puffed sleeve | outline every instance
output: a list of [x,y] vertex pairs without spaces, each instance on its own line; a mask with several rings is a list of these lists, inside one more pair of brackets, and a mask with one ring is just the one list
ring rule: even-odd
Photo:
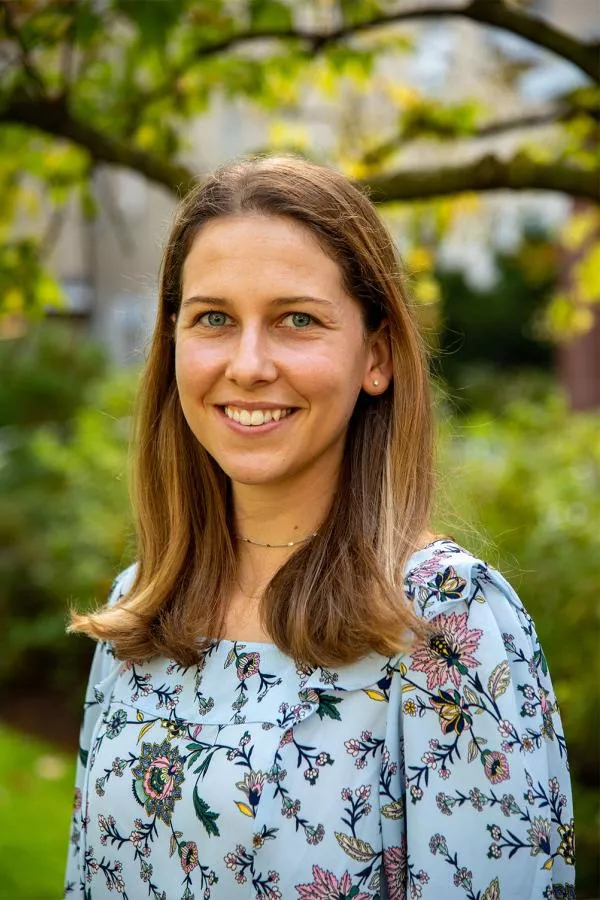
[[531,900],[574,897],[574,842],[571,792],[564,736],[547,666],[533,623],[510,584],[497,572],[448,541],[420,561],[408,575],[407,588],[419,614],[432,623],[432,633],[395,661],[390,692],[390,713],[383,756],[380,788],[384,881],[381,897],[400,898],[491,900]]
[[[110,646],[107,642],[99,642],[96,646],[92,662],[84,701],[82,725],[80,730],[74,795],[64,892],[64,896],[70,900],[77,898],[84,898],[84,884],[81,879],[82,870],[80,856],[82,830],[86,828],[86,780],[87,762],[94,731],[104,710],[112,674],[119,669]],[[129,588],[133,581],[135,571],[134,567],[130,567],[118,576],[111,589],[108,604],[115,603]]]

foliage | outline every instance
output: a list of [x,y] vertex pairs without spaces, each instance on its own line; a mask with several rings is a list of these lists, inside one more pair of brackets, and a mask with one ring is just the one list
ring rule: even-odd
[[[3,775],[0,796],[0,897],[16,900],[53,900],[61,895],[65,867],[75,769],[75,755],[66,756],[44,742],[33,739],[2,726],[0,730],[0,769]],[[32,851],[34,847],[34,860],[32,865]]]
[[496,272],[494,283],[487,289],[472,288],[461,270],[436,269],[435,274],[443,297],[442,316],[438,337],[439,350],[437,364],[443,381],[451,388],[456,407],[462,411],[472,405],[487,408],[494,393],[498,393],[504,403],[506,385],[498,381],[497,370],[514,375],[516,371],[524,372],[518,388],[524,389],[526,378],[531,386],[544,383],[543,372],[549,373],[552,357],[549,343],[543,340],[541,323],[555,288],[557,274],[558,248],[542,233],[531,229],[514,251],[496,253],[493,262]]
[[63,423],[69,421],[84,401],[89,384],[101,378],[105,370],[104,355],[97,346],[82,340],[77,333],[53,323],[48,322],[35,326],[31,326],[19,339],[0,341],[0,369],[6,374],[0,382],[0,429],[10,427],[25,428],[45,423]]
[[563,252],[570,256],[571,263],[568,279],[554,293],[541,322],[544,333],[551,338],[574,337],[586,332],[592,327],[594,320],[594,304],[600,304],[600,209],[593,207],[586,207],[574,213],[563,227],[561,238]]
[[[543,115],[554,128],[553,141],[520,143],[509,160],[481,155],[473,164],[461,150],[464,140],[513,131],[520,122],[494,122],[494,111],[477,98],[452,96],[451,103],[425,94],[399,77],[401,57],[414,46],[414,32],[405,26],[439,17],[439,5],[399,6],[392,0],[309,0],[301,5],[275,0],[104,0],[27,0],[21,3],[0,0],[0,37],[4,50],[0,104],[0,312],[14,316],[59,304],[62,296],[46,270],[49,245],[68,200],[75,198],[86,216],[94,215],[96,203],[90,180],[95,166],[105,164],[129,167],[178,195],[197,174],[180,163],[188,148],[189,125],[220,99],[266,112],[274,124],[268,149],[303,146],[309,155],[322,157],[371,185],[380,201],[424,199],[475,190],[545,188],[597,201],[597,88],[592,83],[565,94]],[[475,0],[462,7],[449,6],[443,18],[461,17],[516,34],[575,64],[592,82],[599,81],[596,48],[530,16],[527,6]],[[572,297],[558,296],[548,328],[583,328],[590,311],[574,313]],[[300,133],[298,120],[310,127],[311,109],[319,109],[330,137],[317,148]],[[406,149],[426,143],[431,168],[406,169]],[[491,79],[504,79],[507,90],[513,90],[512,77],[499,66]],[[520,120],[525,133],[532,114],[525,110]],[[431,145],[440,147],[438,156],[430,156]],[[446,159],[457,159],[457,165],[443,167]],[[202,146],[194,147],[196,158],[202,158]],[[591,273],[598,251],[587,265]]]
[[[85,370],[98,351],[79,342],[79,351],[73,351],[70,368],[56,366],[60,354],[48,352],[49,341],[34,339],[29,347],[27,340],[18,347],[2,347],[7,357],[12,356],[19,364],[9,368],[3,389],[14,404],[2,403],[6,424],[0,429],[0,491],[4,501],[0,510],[0,538],[4,551],[0,559],[0,622],[7,639],[0,667],[0,679],[25,686],[41,667],[47,670],[46,682],[59,686],[71,683],[74,668],[82,675],[90,659],[87,642],[70,639],[64,633],[67,603],[76,601],[85,605],[105,599],[112,577],[124,559],[130,535],[125,471],[129,413],[135,379],[131,373],[112,375],[99,381],[99,371]],[[40,398],[40,385],[47,414],[20,420],[13,414]]]
[[550,394],[544,403],[516,400],[497,418],[484,409],[462,420],[448,420],[444,426],[441,457],[442,485],[437,525],[500,568],[516,588],[534,620],[549,663],[568,742],[575,796],[578,831],[579,888],[582,896],[594,890],[599,858],[596,836],[597,823],[599,766],[595,728],[600,712],[600,690],[591,668],[597,656],[600,635],[597,617],[600,502],[600,421],[597,414],[570,414],[562,398]]

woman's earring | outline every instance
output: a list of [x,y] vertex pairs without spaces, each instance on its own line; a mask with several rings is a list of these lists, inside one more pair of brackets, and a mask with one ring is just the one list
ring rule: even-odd
[[379,380],[375,379],[373,381],[373,385],[376,387],[380,386],[379,385]]

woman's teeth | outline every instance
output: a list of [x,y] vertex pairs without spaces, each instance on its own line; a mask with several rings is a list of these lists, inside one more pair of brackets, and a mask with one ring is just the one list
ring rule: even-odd
[[293,411],[289,408],[262,410],[254,410],[240,409],[233,407],[225,406],[224,410],[227,417],[243,425],[250,426],[257,426],[265,424],[272,421],[278,421]]

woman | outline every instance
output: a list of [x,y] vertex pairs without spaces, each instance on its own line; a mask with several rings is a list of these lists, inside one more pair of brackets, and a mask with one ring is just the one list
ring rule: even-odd
[[118,894],[128,898],[300,898],[304,900],[463,897],[480,900],[573,896],[573,830],[564,740],[547,669],[531,620],[503,577],[450,540],[437,540],[427,531],[432,485],[431,415],[425,355],[412,319],[390,237],[367,199],[339,174],[296,158],[264,158],[225,166],[184,198],[166,246],[158,318],[141,391],[137,423],[134,491],[139,543],[137,564],[118,577],[107,607],[91,615],[74,615],[71,627],[98,640],[85,707],[66,894],[93,899]]

